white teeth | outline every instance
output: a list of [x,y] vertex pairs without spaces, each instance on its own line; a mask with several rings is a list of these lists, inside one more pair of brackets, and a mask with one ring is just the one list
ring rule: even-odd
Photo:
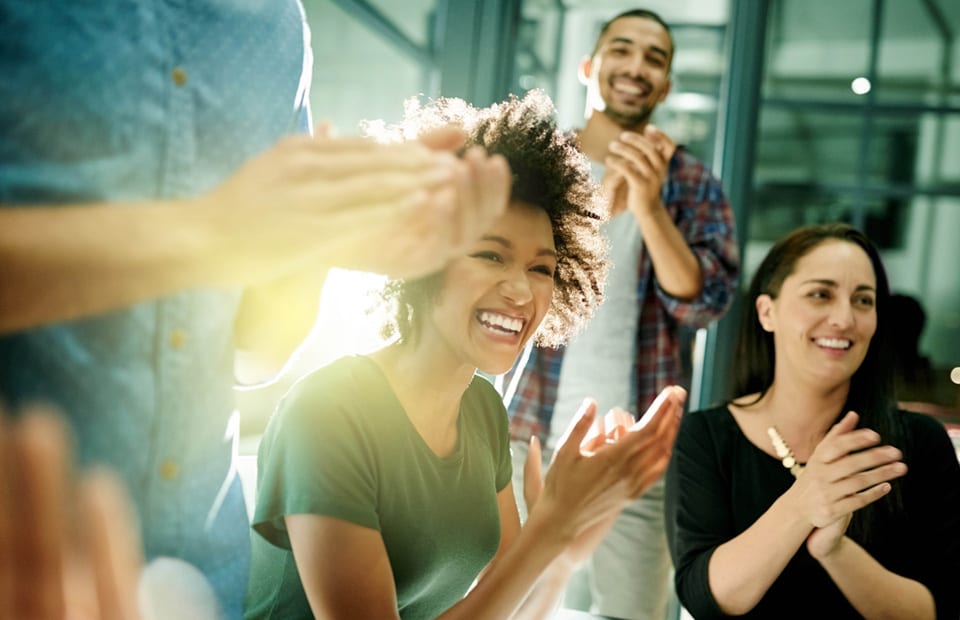
[[614,84],[617,90],[626,94],[635,95],[644,95],[647,93],[647,89],[630,81],[624,80],[617,80]]
[[815,339],[815,343],[819,346],[828,348],[841,349],[845,350],[852,346],[852,342],[846,339],[826,338]]
[[493,327],[498,328],[502,331],[510,332],[515,334],[520,332],[524,323],[522,319],[511,317],[497,313],[487,311],[483,311],[478,314],[479,320],[488,327]]

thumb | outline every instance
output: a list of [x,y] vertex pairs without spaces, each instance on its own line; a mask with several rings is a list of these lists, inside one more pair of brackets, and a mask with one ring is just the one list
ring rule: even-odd
[[532,511],[542,491],[543,486],[542,469],[542,453],[539,440],[536,436],[532,436],[530,441],[528,454],[524,466],[524,482],[523,493],[527,511],[527,515]]

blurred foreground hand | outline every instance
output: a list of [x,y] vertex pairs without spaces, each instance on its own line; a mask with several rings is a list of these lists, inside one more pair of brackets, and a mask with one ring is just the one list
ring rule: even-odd
[[212,620],[218,617],[217,603],[209,584],[197,569],[182,561],[170,558],[159,558],[143,569],[142,547],[134,514],[122,485],[113,473],[101,468],[82,473],[74,471],[67,429],[59,417],[48,409],[34,408],[13,419],[0,412],[0,615],[0,620],[168,620],[172,618]]

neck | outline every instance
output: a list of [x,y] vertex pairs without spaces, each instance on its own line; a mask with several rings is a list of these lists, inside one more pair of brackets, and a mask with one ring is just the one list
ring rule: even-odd
[[473,378],[475,368],[455,365],[443,356],[435,353],[429,344],[420,339],[416,342],[397,344],[377,352],[374,356],[384,369],[398,398],[406,410],[408,416],[423,434],[432,430],[444,430],[455,429],[462,397]]
[[805,462],[818,444],[836,421],[845,403],[849,390],[849,382],[828,390],[814,390],[807,386],[796,383],[775,380],[761,401],[768,414],[768,423],[776,427],[795,453],[800,461]]
[[593,110],[588,114],[585,126],[578,133],[581,150],[590,160],[602,164],[609,153],[608,146],[610,142],[617,140],[623,131],[642,132],[646,122],[639,126],[625,127],[619,124],[599,110]]

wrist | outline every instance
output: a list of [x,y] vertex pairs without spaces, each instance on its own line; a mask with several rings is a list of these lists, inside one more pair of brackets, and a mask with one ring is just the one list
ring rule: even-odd
[[838,538],[832,546],[821,553],[815,555],[811,554],[820,564],[824,566],[840,556],[848,545],[849,540],[847,536],[845,535]]
[[560,517],[561,511],[551,508],[552,504],[548,498],[541,496],[533,509],[524,525],[523,530],[533,536],[549,553],[552,560],[559,558],[569,547],[577,536],[568,519]]

